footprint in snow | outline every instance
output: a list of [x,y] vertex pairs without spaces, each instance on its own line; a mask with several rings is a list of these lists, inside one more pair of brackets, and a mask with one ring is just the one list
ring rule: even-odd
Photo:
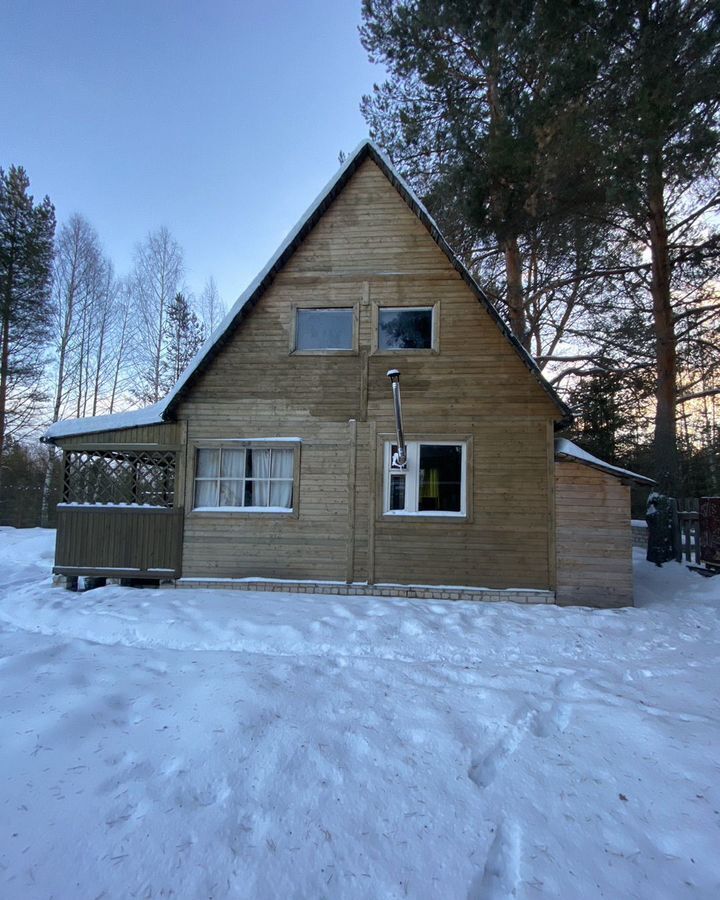
[[564,732],[569,725],[571,710],[569,705],[554,701],[547,710],[539,709],[526,710],[488,752],[481,756],[472,760],[467,776],[480,788],[487,788],[494,780],[507,761],[515,752],[529,731],[536,737],[545,738]]
[[516,823],[500,822],[497,826],[482,872],[474,879],[468,894],[468,900],[500,900],[517,896],[517,891],[520,880],[520,858],[521,836],[520,828]]
[[534,710],[528,713],[508,730],[506,734],[484,755],[473,760],[468,771],[469,778],[481,789],[487,788],[494,780],[509,758],[515,751],[530,727],[531,721],[535,714]]

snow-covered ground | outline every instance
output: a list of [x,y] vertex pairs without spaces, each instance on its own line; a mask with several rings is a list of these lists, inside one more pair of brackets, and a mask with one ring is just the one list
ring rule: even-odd
[[49,586],[53,532],[1,530],[0,535],[0,890],[1,898],[442,898],[715,898],[720,896],[720,626],[720,578],[705,580],[673,562],[659,569],[636,559],[638,608],[612,611],[214,591],[133,590],[110,587],[76,595]]

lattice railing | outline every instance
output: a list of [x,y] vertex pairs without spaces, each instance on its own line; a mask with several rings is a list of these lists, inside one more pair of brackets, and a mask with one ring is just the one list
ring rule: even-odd
[[174,503],[176,455],[174,451],[119,450],[70,450],[65,452],[63,494],[63,502],[83,504],[138,505],[172,508]]

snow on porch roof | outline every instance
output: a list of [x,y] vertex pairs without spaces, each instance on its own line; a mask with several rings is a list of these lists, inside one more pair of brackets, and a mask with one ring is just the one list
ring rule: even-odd
[[163,413],[166,401],[161,401],[150,406],[137,410],[98,416],[58,421],[50,426],[41,438],[42,442],[52,442],[61,438],[66,437],[163,423]]
[[656,483],[653,479],[609,464],[587,452],[566,438],[555,438],[555,454],[556,458],[571,460],[597,469],[619,478],[635,481],[637,483],[652,486]]
[[[279,272],[365,159],[372,159],[427,229],[434,240],[489,314],[520,358],[561,413],[561,424],[568,424],[572,419],[572,413],[542,374],[536,362],[512,333],[487,296],[447,244],[433,218],[409,185],[395,169],[390,161],[374,142],[367,139],[360,143],[306,211],[265,266],[250,284],[188,365],[166,398],[148,409],[120,414],[122,422],[111,416],[94,417],[90,419],[69,420],[51,426],[42,439],[51,441],[60,437],[172,420],[174,410],[199,374],[205,369],[267,289]],[[150,418],[140,421],[126,421],[123,417],[147,414]]]

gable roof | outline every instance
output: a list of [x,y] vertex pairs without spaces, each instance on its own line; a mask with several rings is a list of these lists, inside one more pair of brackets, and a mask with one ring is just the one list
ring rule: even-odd
[[638,484],[651,486],[657,484],[653,479],[609,464],[584,450],[567,438],[555,438],[555,454],[556,458],[567,460],[585,465],[622,479],[632,481]]
[[[489,314],[521,360],[556,406],[561,416],[559,427],[569,424],[573,414],[542,374],[536,362],[512,333],[488,297],[448,245],[433,218],[411,188],[376,144],[365,139],[357,147],[309,207],[268,262],[238,299],[186,368],[168,395],[152,407],[137,413],[153,413],[153,421],[144,420],[136,424],[150,424],[171,420],[177,407],[199,376],[210,364],[219,351],[231,338],[239,325],[273,282],[274,278],[285,265],[362,163],[369,158],[374,162],[426,228],[435,242]],[[54,423],[42,438],[51,441],[59,437],[134,426],[126,422],[119,424],[114,415]]]

